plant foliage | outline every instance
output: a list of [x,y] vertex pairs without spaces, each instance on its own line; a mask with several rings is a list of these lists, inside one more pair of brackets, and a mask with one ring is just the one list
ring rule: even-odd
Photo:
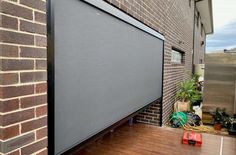
[[200,100],[201,96],[201,94],[197,89],[197,87],[195,83],[195,79],[189,79],[191,80],[186,80],[182,81],[179,85],[179,89],[176,94],[176,97],[182,101],[182,102],[186,102],[191,101],[189,102],[193,103],[197,101]]

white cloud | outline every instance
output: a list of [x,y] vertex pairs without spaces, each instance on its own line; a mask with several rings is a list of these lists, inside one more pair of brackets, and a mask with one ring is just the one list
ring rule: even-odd
[[235,38],[236,32],[236,0],[212,0],[213,8],[214,31],[214,34],[212,35],[207,36],[207,40],[206,43],[207,47],[206,49],[207,53],[213,51],[218,50],[229,49],[233,47],[236,47],[236,42]]
[[215,29],[218,29],[222,27],[227,24],[236,19],[236,0],[212,0],[213,8],[213,13],[214,25]]

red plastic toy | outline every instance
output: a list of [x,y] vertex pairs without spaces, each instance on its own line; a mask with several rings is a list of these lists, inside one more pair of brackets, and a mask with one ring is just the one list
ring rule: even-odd
[[196,133],[192,131],[186,131],[183,133],[183,137],[182,140],[183,144],[186,144],[196,146],[201,146],[202,144],[202,134],[200,133]]

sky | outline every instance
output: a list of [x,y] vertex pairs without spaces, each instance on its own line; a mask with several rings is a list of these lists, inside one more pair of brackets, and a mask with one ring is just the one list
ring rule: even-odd
[[212,0],[213,10],[214,31],[214,34],[210,35],[207,36],[206,47],[206,52],[209,53],[218,50],[228,49],[235,48],[236,46],[236,0]]

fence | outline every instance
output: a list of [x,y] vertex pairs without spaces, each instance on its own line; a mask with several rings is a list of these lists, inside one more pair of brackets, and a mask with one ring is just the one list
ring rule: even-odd
[[235,96],[236,90],[236,53],[213,53],[211,54],[206,54],[205,61],[205,73],[204,94],[204,98],[203,102],[204,110],[208,109],[209,110],[213,110],[217,107],[224,108],[226,108],[226,112],[231,115],[236,113],[236,94]]

